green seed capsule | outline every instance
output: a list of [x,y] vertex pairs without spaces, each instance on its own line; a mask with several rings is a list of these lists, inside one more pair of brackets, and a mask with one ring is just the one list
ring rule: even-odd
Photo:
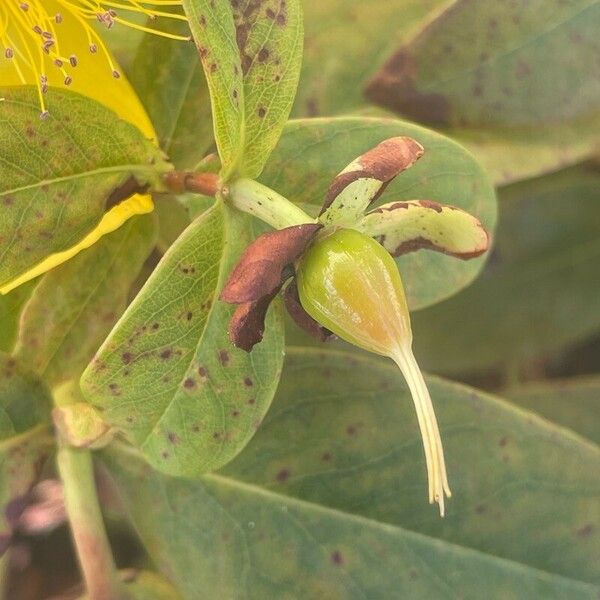
[[297,268],[298,291],[303,308],[317,321],[341,338],[362,348],[390,358],[395,361],[406,379],[414,401],[425,450],[429,483],[429,500],[438,502],[443,517],[444,511],[444,495],[450,496],[440,435],[429,393],[412,351],[412,336],[409,314],[401,279],[394,260],[382,246],[370,237],[351,229],[339,229],[316,241],[304,254]]

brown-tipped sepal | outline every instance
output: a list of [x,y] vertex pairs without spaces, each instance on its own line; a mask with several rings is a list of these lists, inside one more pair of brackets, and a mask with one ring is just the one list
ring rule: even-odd
[[479,220],[462,209],[427,200],[411,200],[386,204],[366,214],[357,225],[357,229],[379,241],[394,257],[421,249],[434,250],[457,258],[468,259],[478,257],[489,248],[489,235]]
[[325,224],[353,225],[362,215],[369,205],[381,195],[386,187],[398,174],[412,166],[424,153],[423,147],[414,139],[407,137],[395,137],[383,141],[375,147],[358,157],[336,176],[329,187],[319,220]]
[[301,254],[321,227],[321,224],[307,223],[269,232],[260,236],[247,247],[231,274],[220,295],[221,300],[228,303],[239,304],[256,301],[280,288],[281,284],[293,273],[290,269],[289,274],[285,272]]
[[230,321],[228,332],[229,337],[231,341],[235,346],[248,352],[258,343],[262,341],[264,335],[266,314],[271,302],[280,290],[281,285],[271,293],[256,301],[240,304],[236,309]]
[[240,260],[233,270],[220,295],[220,299],[225,302],[239,305],[231,319],[228,332],[231,342],[237,347],[249,352],[253,346],[262,340],[266,313],[271,302],[280,290],[284,282],[295,273],[293,264],[310,243],[317,232],[323,226],[313,223],[306,223],[266,233],[260,236],[246,248]]
[[310,315],[306,312],[301,303],[296,283],[293,279],[284,291],[284,300],[285,306],[289,314],[297,325],[304,330],[315,339],[322,342],[329,341],[336,337],[334,333],[321,325]]

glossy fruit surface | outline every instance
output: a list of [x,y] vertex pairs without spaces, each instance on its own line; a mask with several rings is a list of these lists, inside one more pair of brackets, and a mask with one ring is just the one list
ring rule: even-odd
[[410,345],[412,340],[408,310],[402,283],[396,264],[388,252],[375,240],[352,229],[338,229],[315,242],[303,256],[297,272],[299,296],[304,309],[316,320],[341,338],[362,348],[386,356],[393,356],[401,345]]

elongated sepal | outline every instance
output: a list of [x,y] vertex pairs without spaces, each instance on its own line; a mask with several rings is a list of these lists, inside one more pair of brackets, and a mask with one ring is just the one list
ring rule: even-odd
[[426,200],[411,200],[385,204],[365,215],[357,224],[357,229],[379,241],[394,257],[421,249],[429,249],[463,259],[469,259],[482,255],[489,247],[489,235],[481,223],[477,218],[458,208]]
[[357,158],[335,177],[328,190],[319,220],[325,224],[353,225],[362,215],[369,205],[379,197],[386,187],[398,174],[412,166],[424,153],[423,147],[414,139],[407,137],[395,137],[386,140]]

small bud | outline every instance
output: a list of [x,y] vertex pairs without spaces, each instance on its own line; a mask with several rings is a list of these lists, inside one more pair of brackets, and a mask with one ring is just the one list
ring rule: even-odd
[[316,241],[303,255],[297,268],[297,286],[302,306],[311,317],[339,337],[366,350],[388,357],[395,361],[406,379],[414,401],[424,446],[429,482],[429,500],[439,504],[442,517],[444,513],[444,495],[450,497],[441,440],[428,389],[412,352],[412,336],[409,314],[401,279],[394,260],[382,246],[371,238],[352,229],[339,229]]

